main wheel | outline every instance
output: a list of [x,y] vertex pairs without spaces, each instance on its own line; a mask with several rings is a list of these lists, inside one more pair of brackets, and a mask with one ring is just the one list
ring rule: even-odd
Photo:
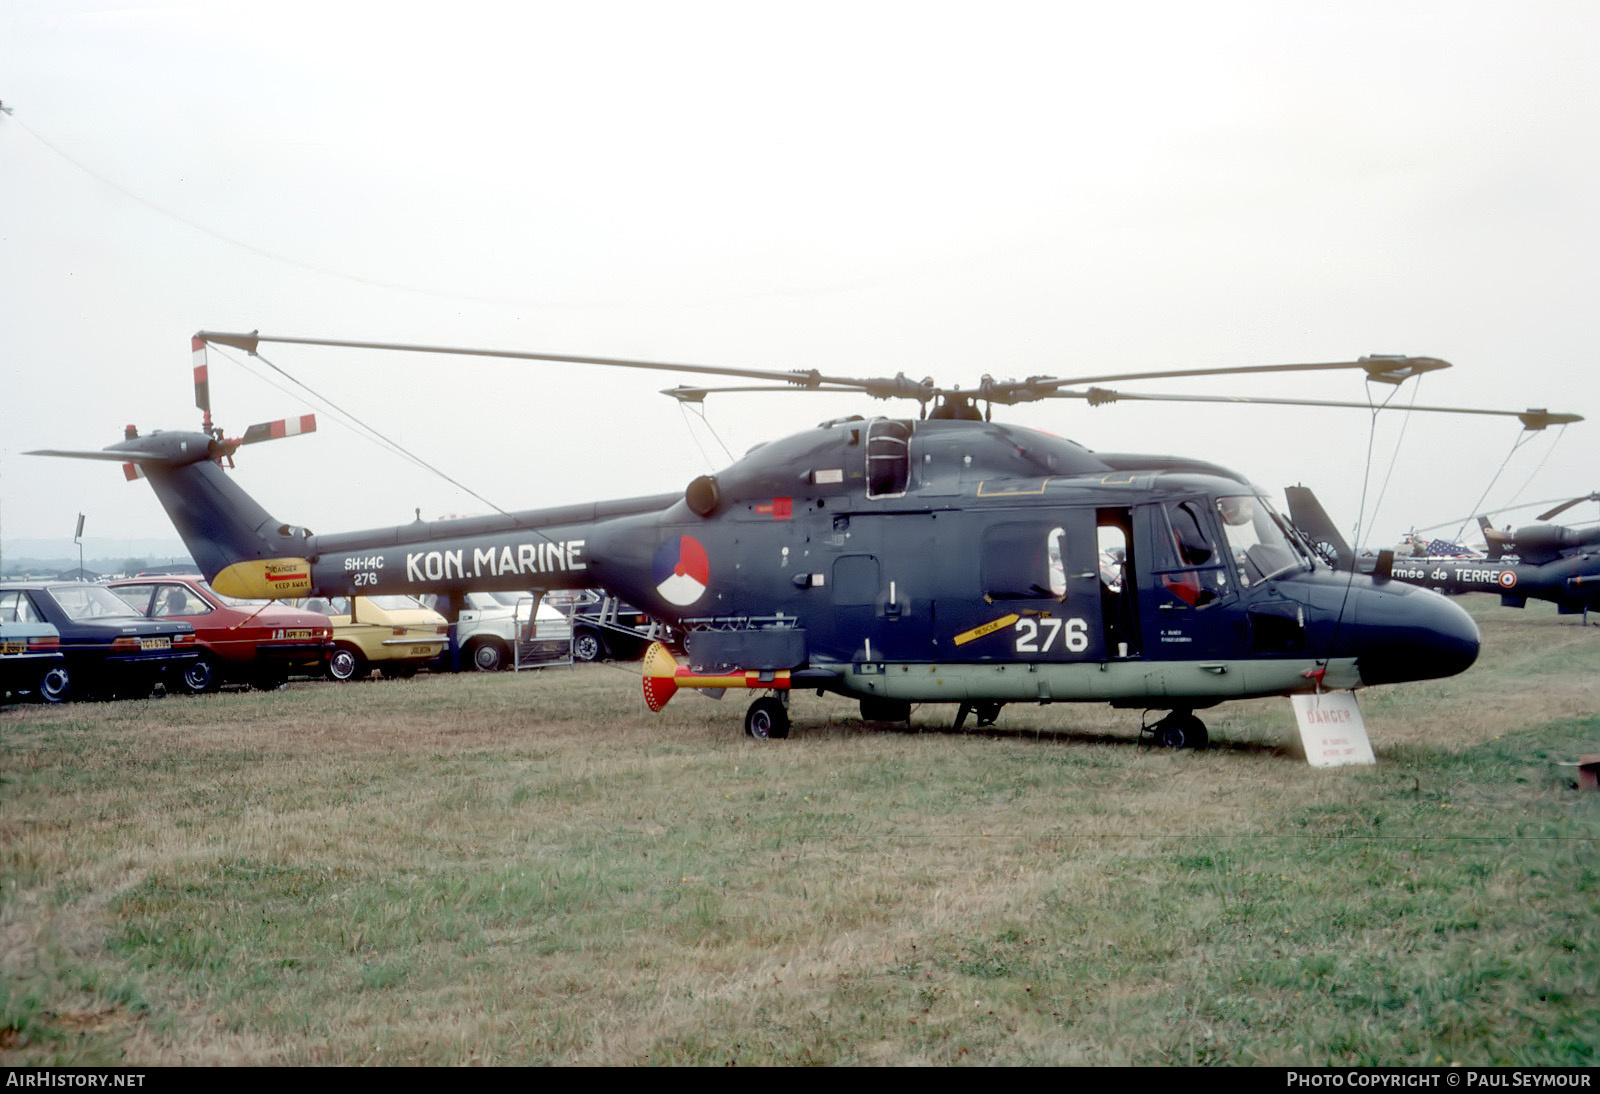
[[44,672],[39,680],[36,692],[41,702],[48,704],[56,704],[67,700],[71,693],[71,681],[68,669],[63,665],[56,665]]
[[183,692],[193,695],[198,695],[217,690],[220,685],[220,675],[214,662],[208,656],[202,655],[185,667],[179,679],[179,687]]
[[1158,735],[1159,743],[1164,747],[1176,750],[1187,748],[1200,751],[1208,746],[1208,733],[1202,721],[1191,713],[1174,712],[1165,719]]
[[490,640],[474,643],[469,650],[470,661],[474,669],[481,672],[497,672],[506,666],[506,650],[500,643]]
[[751,704],[745,716],[745,731],[748,736],[762,740],[787,738],[790,728],[790,721],[787,710],[781,700],[769,696],[758,699]]
[[329,678],[335,681],[343,682],[363,679],[370,671],[362,655],[351,647],[340,646],[335,648],[328,661],[326,671]]
[[580,629],[573,635],[572,650],[574,661],[594,662],[602,659],[605,655],[605,644],[597,633],[588,629]]

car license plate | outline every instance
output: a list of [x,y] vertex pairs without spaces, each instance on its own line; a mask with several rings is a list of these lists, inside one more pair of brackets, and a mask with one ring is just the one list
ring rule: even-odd
[[0,645],[0,654],[19,654],[24,652],[26,647],[25,643],[21,642],[6,642]]
[[309,639],[313,637],[313,632],[309,629],[295,629],[284,632],[284,637],[291,640],[298,639]]
[[435,647],[426,645],[416,646],[411,647],[411,656],[432,656],[436,651]]
[[141,650],[151,650],[170,649],[172,646],[172,641],[170,637],[156,637],[152,638],[143,638],[139,641]]

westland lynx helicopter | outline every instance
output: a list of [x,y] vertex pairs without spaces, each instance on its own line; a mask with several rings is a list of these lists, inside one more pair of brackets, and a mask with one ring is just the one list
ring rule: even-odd
[[[1092,452],[1071,441],[990,420],[978,407],[1046,399],[1159,399],[1082,385],[1150,377],[1354,368],[1387,385],[1448,365],[1433,358],[1381,356],[1345,362],[983,382],[968,391],[912,381],[528,353],[199,332],[193,342],[205,432],[134,432],[105,450],[39,453],[120,461],[143,471],[203,572],[218,590],[242,598],[601,587],[685,634],[686,665],[658,645],[644,661],[646,704],[658,712],[679,689],[760,691],[743,718],[748,735],[786,737],[790,694],[807,688],[856,698],[867,721],[906,721],[914,703],[956,703],[956,728],[971,714],[990,725],[1006,703],[1088,701],[1167,713],[1142,729],[1170,748],[1204,746],[1208,733],[1194,712],[1230,700],[1452,676],[1474,663],[1480,640],[1471,617],[1442,596],[1392,581],[1334,571],[1246,479],[1213,463],[1178,457]],[[763,382],[761,387],[670,389],[682,401],[730,390],[844,391],[919,402],[923,417],[842,418],[755,448],[720,472],[695,478],[682,492],[320,536],[277,520],[229,479],[223,468],[242,444],[289,431],[281,422],[230,440],[212,426],[203,381],[207,343],[256,352],[263,341],[503,357],[716,375]]]
[[[1430,588],[1451,595],[1473,592],[1499,593],[1503,607],[1524,608],[1529,598],[1552,601],[1561,615],[1582,614],[1586,625],[1589,611],[1600,608],[1600,528],[1575,529],[1549,524],[1526,525],[1513,532],[1496,531],[1484,516],[1479,518],[1487,549],[1484,559],[1434,556],[1398,557],[1388,550],[1370,558],[1356,558],[1313,496],[1298,488],[1288,488],[1292,521],[1317,541],[1330,545],[1329,556],[1336,567]],[[1560,503],[1535,519],[1546,522],[1579,503],[1600,499],[1594,493]]]

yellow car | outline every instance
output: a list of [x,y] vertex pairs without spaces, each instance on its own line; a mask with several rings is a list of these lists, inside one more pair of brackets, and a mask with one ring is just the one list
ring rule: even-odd
[[446,618],[407,595],[368,596],[298,599],[295,606],[328,616],[333,627],[333,649],[326,666],[326,674],[336,682],[364,679],[374,666],[387,678],[410,678],[439,654],[449,640]]

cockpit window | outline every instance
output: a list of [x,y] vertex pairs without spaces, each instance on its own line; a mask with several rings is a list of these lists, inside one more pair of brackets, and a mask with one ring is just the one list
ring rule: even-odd
[[1191,607],[1203,608],[1229,593],[1229,578],[1213,543],[1206,502],[1191,500],[1166,505],[1167,532],[1163,558],[1158,571],[1162,585],[1178,602]]
[[1265,497],[1243,495],[1218,497],[1216,506],[1242,585],[1246,587],[1290,573],[1308,571],[1313,565],[1296,539],[1287,533],[1285,523]]

